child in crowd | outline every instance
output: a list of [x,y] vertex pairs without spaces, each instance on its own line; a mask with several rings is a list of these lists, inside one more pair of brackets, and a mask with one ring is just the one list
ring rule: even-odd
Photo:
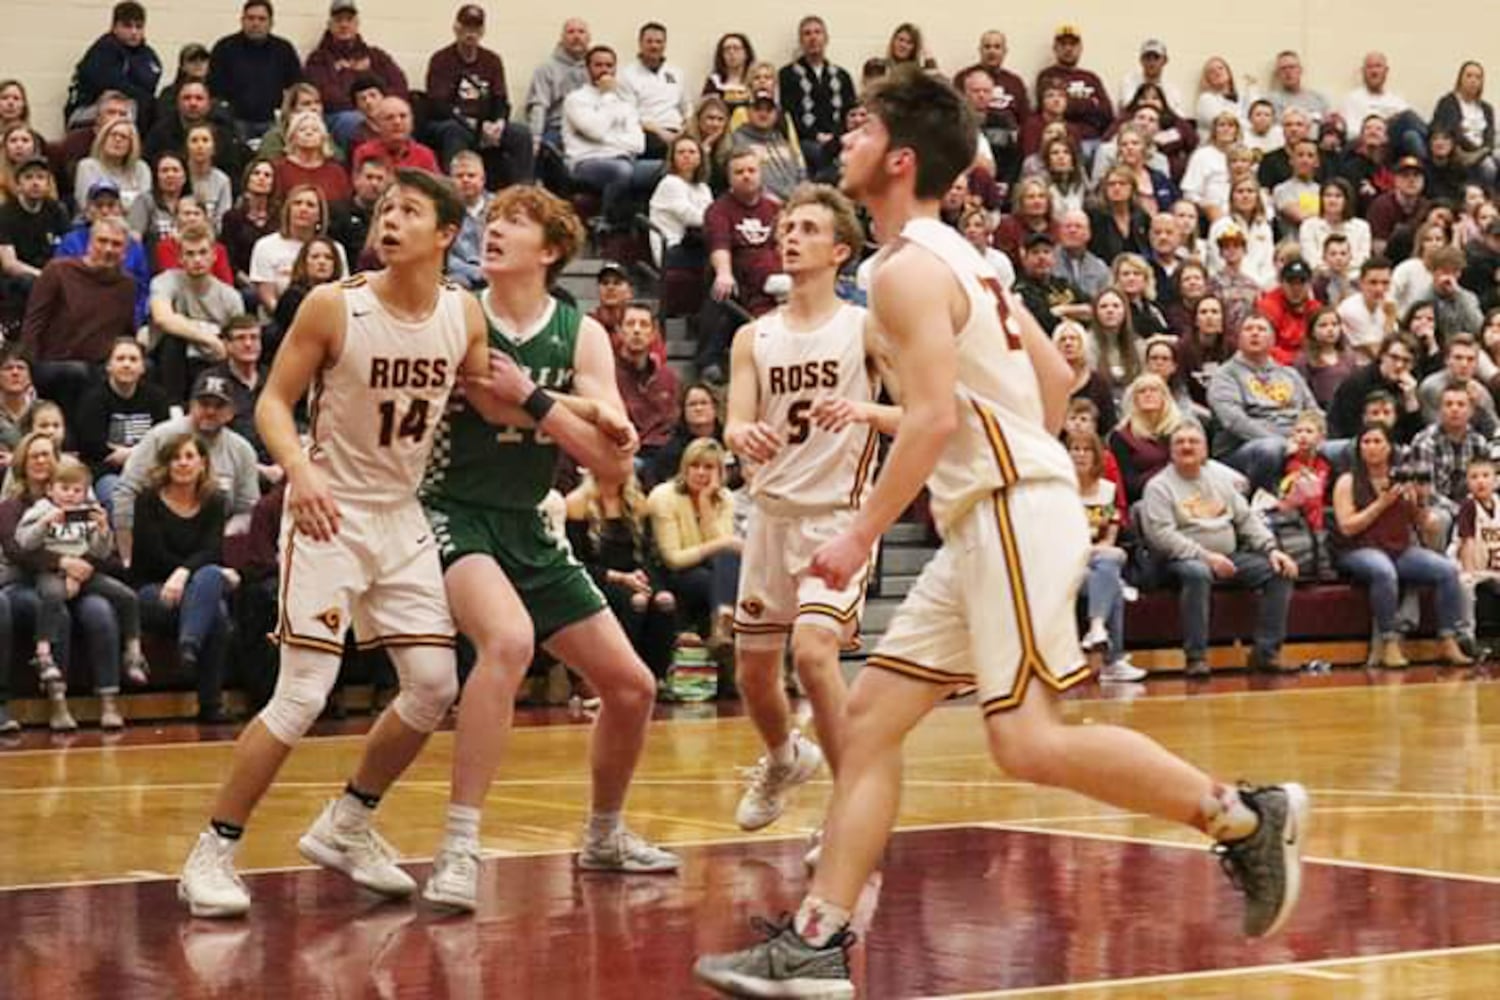
[[1478,621],[1489,627],[1480,630],[1480,634],[1495,634],[1500,621],[1500,507],[1495,500],[1495,462],[1487,457],[1471,461],[1467,470],[1468,495],[1458,509],[1456,535],[1461,573],[1460,578],[1466,603],[1465,619],[1472,622]]
[[[1062,439],[1065,445],[1074,435],[1082,436],[1093,435],[1103,438],[1099,426],[1099,409],[1090,399],[1076,398],[1071,401],[1066,415]],[[1121,495],[1125,495],[1124,481],[1118,461],[1110,449],[1103,449],[1101,471],[1103,478],[1120,489]],[[1122,526],[1128,526],[1128,512],[1122,521]]]
[[1296,420],[1291,435],[1292,449],[1286,458],[1279,486],[1280,502],[1278,509],[1283,512],[1300,511],[1312,535],[1320,578],[1334,576],[1326,542],[1325,504],[1332,475],[1331,464],[1318,452],[1326,437],[1326,424],[1321,413],[1315,410],[1301,412]]
[[[22,551],[42,551],[59,560],[66,558],[86,559],[95,564],[95,572],[81,583],[58,568],[36,572],[34,583],[40,602],[36,632],[35,656],[40,680],[49,689],[64,680],[52,655],[50,636],[57,634],[66,602],[82,594],[95,594],[110,602],[119,621],[124,645],[123,666],[126,676],[136,685],[146,684],[150,669],[142,650],[139,605],[134,589],[106,573],[97,563],[110,558],[115,548],[105,511],[90,498],[91,476],[87,466],[71,455],[59,459],[46,496],[25,512],[16,530],[16,543]],[[106,694],[106,707],[113,708],[113,691]]]
[[1337,305],[1358,291],[1357,279],[1351,272],[1352,252],[1348,238],[1342,232],[1328,235],[1324,243],[1321,265],[1315,269],[1313,281],[1314,296],[1321,302]]

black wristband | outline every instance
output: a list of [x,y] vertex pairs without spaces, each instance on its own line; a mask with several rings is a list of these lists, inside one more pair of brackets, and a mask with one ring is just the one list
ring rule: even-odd
[[522,402],[522,408],[539,426],[556,404],[555,400],[544,388],[538,387]]

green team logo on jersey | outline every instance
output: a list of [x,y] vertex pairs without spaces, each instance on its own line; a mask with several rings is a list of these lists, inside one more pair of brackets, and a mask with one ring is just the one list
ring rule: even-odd
[[[556,443],[535,428],[491,425],[460,399],[454,400],[437,432],[422,490],[423,501],[438,502],[449,500],[485,507],[518,510],[535,510],[552,486],[558,455]],[[549,323],[523,344],[514,343],[490,322],[489,345],[511,356],[539,387],[562,393],[571,392],[574,375],[573,364],[581,315],[576,308],[558,301]]]

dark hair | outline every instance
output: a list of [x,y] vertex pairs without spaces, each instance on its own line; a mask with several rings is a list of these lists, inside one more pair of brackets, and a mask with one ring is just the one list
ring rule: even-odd
[[[1376,494],[1370,479],[1368,467],[1365,462],[1360,445],[1365,435],[1376,432],[1384,438],[1389,449],[1394,449],[1394,440],[1390,429],[1381,424],[1365,423],[1354,437],[1351,474],[1353,479],[1354,493],[1356,504],[1367,504]],[[1366,405],[1370,401],[1367,396]],[[1393,403],[1395,397],[1390,397]]]
[[1381,388],[1376,388],[1367,393],[1362,402],[1361,409],[1366,409],[1373,404],[1384,404],[1395,407],[1398,398],[1391,391]]
[[641,25],[638,31],[638,40],[644,36],[649,31],[658,31],[664,35],[668,34],[667,28],[662,23],[655,21],[648,21]]
[[1382,358],[1395,346],[1404,346],[1412,356],[1412,362],[1415,363],[1420,353],[1419,345],[1415,337],[1403,329],[1388,335],[1380,342],[1377,358]]
[[158,448],[153,466],[149,474],[149,483],[152,490],[158,492],[170,481],[170,467],[178,452],[188,443],[193,444],[204,459],[204,467],[196,489],[197,499],[201,502],[207,500],[217,489],[212,470],[212,462],[207,442],[192,430],[168,438]]
[[1366,259],[1361,265],[1359,271],[1359,276],[1362,278],[1372,271],[1377,270],[1390,270],[1393,266],[1390,260],[1380,255],[1375,255]]
[[368,73],[363,73],[356,76],[350,84],[348,93],[351,103],[357,104],[357,95],[366,90],[373,89],[377,90],[384,96],[386,92],[385,84],[377,77]]
[[978,127],[969,105],[949,83],[911,67],[904,67],[872,85],[864,97],[871,114],[880,120],[889,134],[889,150],[907,148],[917,156],[914,191],[917,199],[938,200],[973,161]]
[[[112,342],[107,358],[112,358],[115,352],[122,346],[132,347],[141,357],[143,362],[145,358],[145,347],[133,336],[118,336]],[[0,363],[4,363],[6,358],[0,353]]]
[[633,299],[622,308],[622,319],[625,312],[632,310],[645,311],[650,317],[654,326],[660,325],[657,315],[655,307],[651,302],[639,299]]
[[[238,330],[261,330],[261,324],[254,313],[242,313],[231,317],[222,327],[221,336],[225,339],[230,339]],[[310,243],[324,238],[319,237]]]
[[328,236],[318,235],[305,242],[296,255],[290,277],[290,284],[310,285],[310,279],[307,273],[307,262],[311,249],[317,246],[326,246],[332,254],[335,262],[335,273],[331,281],[337,281],[343,277],[343,259],[339,252],[338,244]]
[[146,21],[146,11],[142,4],[133,0],[123,0],[113,7],[111,25],[144,25]]
[[1444,347],[1444,354],[1446,358],[1451,352],[1455,346],[1465,346],[1479,350],[1480,346],[1478,339],[1474,334],[1462,331],[1458,331],[1449,336]]
[[252,9],[258,7],[262,7],[266,9],[268,17],[274,18],[274,9],[271,0],[246,0],[241,9],[242,13],[247,13]]
[[748,70],[756,61],[753,46],[748,36],[739,32],[729,32],[720,37],[716,44],[713,59],[713,71],[721,79],[726,75],[726,66],[722,55],[724,43],[731,38],[739,39],[745,50],[746,55],[745,64],[745,71],[748,75]]
[[22,362],[30,369],[33,363],[30,351],[18,340],[11,340],[0,346],[0,366],[13,362]]
[[585,55],[584,64],[586,66],[590,63],[595,55],[602,52],[607,53],[618,60],[617,54],[613,48],[607,45],[595,45],[588,49]]
[[452,182],[445,177],[439,177],[421,169],[401,167],[396,170],[393,186],[413,190],[425,196],[433,203],[437,216],[438,228],[451,227],[456,229],[462,226],[465,210],[462,200]]

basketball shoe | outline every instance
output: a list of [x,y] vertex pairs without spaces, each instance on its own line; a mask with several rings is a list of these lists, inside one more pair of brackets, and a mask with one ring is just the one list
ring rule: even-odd
[[824,758],[821,749],[795,729],[791,737],[794,755],[792,763],[783,765],[774,763],[768,755],[762,756],[749,773],[749,785],[738,804],[736,819],[739,826],[746,831],[758,830],[777,820],[784,811],[788,794],[793,788],[810,780],[822,765]]
[[383,896],[394,899],[404,899],[417,889],[416,881],[395,863],[396,851],[366,823],[357,825],[339,822],[336,815],[337,799],[330,801],[318,818],[298,842],[299,852],[310,861],[323,867],[344,873],[361,886]]
[[422,891],[422,898],[432,904],[472,913],[477,907],[477,886],[479,870],[479,852],[477,844],[465,843],[445,843],[434,860],[432,871]]
[[250,896],[234,867],[234,856],[239,842],[223,839],[211,830],[205,830],[200,835],[185,864],[177,889],[179,899],[187,904],[192,916],[210,918],[239,917],[250,909]]
[[586,837],[585,845],[577,856],[577,867],[590,871],[609,871],[625,873],[673,873],[681,867],[681,860],[678,855],[649,843],[621,825],[613,833],[600,837]]
[[811,946],[795,931],[791,916],[784,916],[779,924],[752,917],[751,926],[766,939],[744,951],[700,957],[694,965],[694,974],[703,982],[728,995],[749,997],[810,998],[853,998],[855,994],[846,950],[854,943],[855,935],[847,929],[841,930],[822,948]]
[[1283,926],[1296,904],[1300,891],[1301,864],[1300,849],[1306,830],[1310,808],[1308,795],[1301,784],[1289,783],[1284,785],[1260,787],[1240,786],[1240,798],[1261,820],[1253,833],[1239,840],[1220,842],[1214,849],[1229,880],[1246,897],[1242,931],[1250,938],[1271,935]]

